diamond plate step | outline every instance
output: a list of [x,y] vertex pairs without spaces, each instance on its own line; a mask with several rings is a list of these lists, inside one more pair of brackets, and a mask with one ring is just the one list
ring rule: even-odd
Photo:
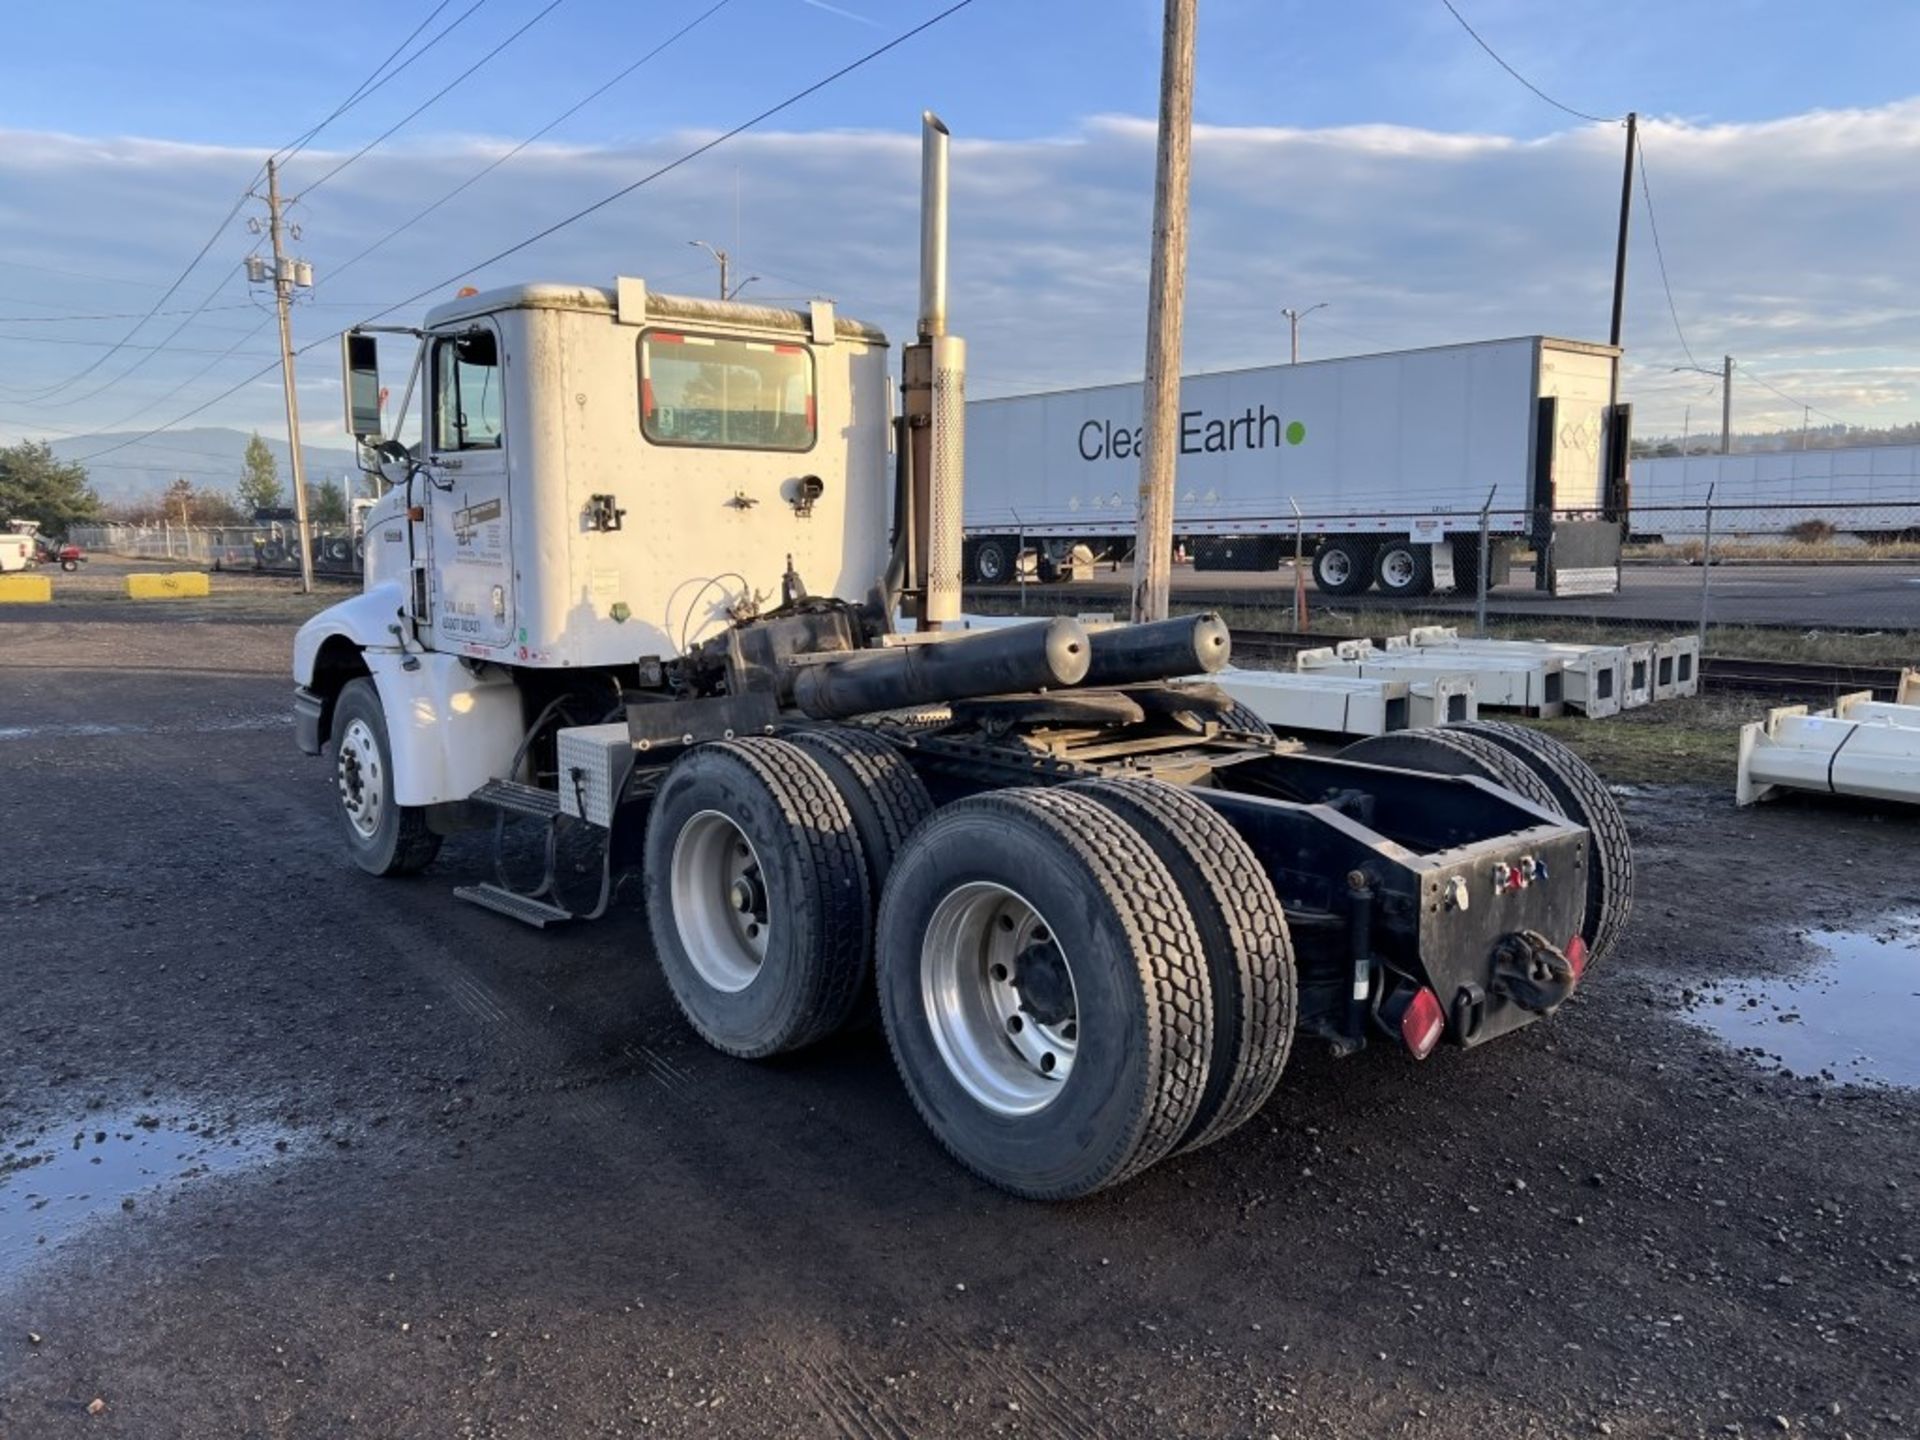
[[538,928],[544,928],[549,924],[573,919],[571,912],[549,903],[513,892],[493,883],[484,883],[479,885],[458,887],[453,892],[456,898],[494,911]]
[[491,779],[472,794],[471,800],[515,813],[538,818],[551,818],[559,814],[560,798],[557,792],[507,779]]

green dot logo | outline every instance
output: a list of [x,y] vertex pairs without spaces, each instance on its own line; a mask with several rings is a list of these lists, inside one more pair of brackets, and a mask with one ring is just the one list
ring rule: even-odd
[[1285,435],[1288,445],[1300,445],[1304,440],[1306,431],[1303,423],[1296,420],[1287,425]]

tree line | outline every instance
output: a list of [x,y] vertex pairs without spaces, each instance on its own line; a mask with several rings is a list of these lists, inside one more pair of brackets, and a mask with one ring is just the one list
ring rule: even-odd
[[[251,524],[257,511],[281,509],[288,504],[287,491],[280,478],[275,456],[257,431],[247,445],[239,477],[231,491],[197,484],[179,475],[160,492],[132,500],[104,503],[92,486],[83,462],[59,460],[45,441],[26,441],[0,448],[0,523],[15,519],[32,519],[50,536],[64,536],[73,525],[116,521],[141,524],[169,523],[192,526],[241,526]],[[344,524],[347,518],[345,497],[336,489],[325,485],[309,490],[310,518],[316,526]]]

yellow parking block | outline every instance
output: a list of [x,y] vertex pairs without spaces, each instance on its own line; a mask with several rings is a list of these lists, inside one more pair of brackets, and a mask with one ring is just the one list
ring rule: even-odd
[[168,572],[164,573],[136,573],[125,576],[128,598],[133,599],[205,598],[210,594],[209,576],[203,572]]
[[0,575],[0,603],[48,603],[52,597],[51,578],[43,575],[19,574]]

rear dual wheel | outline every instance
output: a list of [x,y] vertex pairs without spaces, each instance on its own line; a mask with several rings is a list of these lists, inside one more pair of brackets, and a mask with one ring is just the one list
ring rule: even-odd
[[1057,790],[1004,790],[951,805],[925,824],[902,853],[880,909],[877,976],[883,1021],[904,1082],[929,1129],[960,1162],[1000,1187],[1032,1198],[1071,1199],[1127,1178],[1170,1154],[1209,1143],[1242,1124],[1269,1098],[1286,1062],[1294,1024],[1294,973],[1284,917],[1270,884],[1243,839],[1207,805],[1177,788],[1150,781],[1092,781]]
[[1139,834],[1086,795],[1038,789],[991,792],[948,805],[920,828],[899,857],[880,907],[878,993],[887,1038],[908,1093],[927,1126],[958,1161],[998,1187],[1029,1198],[1062,1199],[1085,1195],[1129,1176],[1169,1154],[1186,1138],[1204,1098],[1215,1020],[1202,940],[1170,874]]

